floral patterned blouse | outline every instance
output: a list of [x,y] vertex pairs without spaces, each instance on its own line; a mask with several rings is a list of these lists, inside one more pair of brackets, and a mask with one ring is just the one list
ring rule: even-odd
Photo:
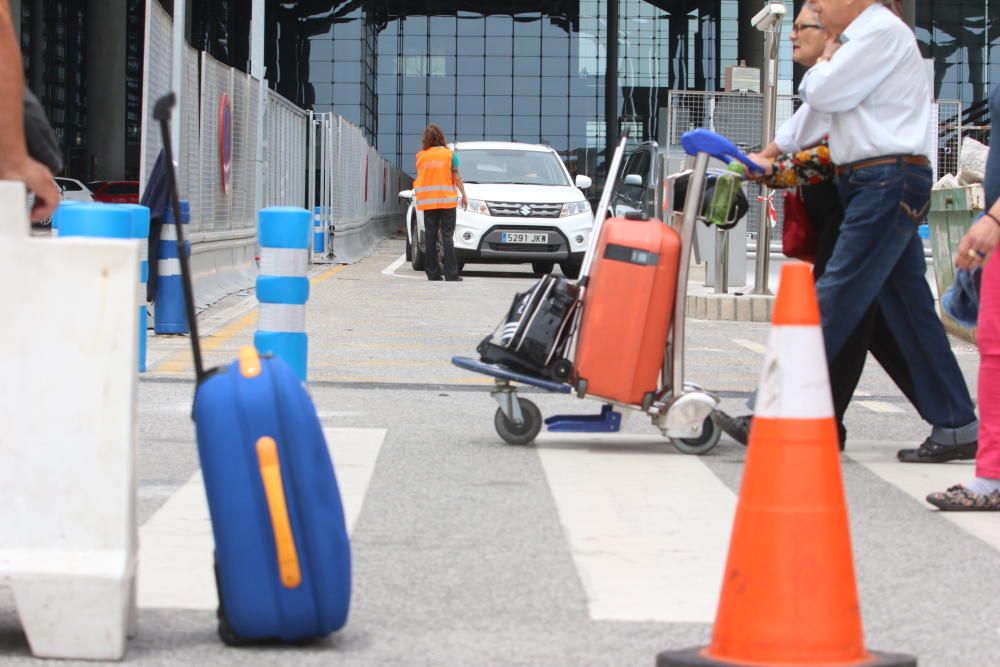
[[791,188],[808,185],[813,185],[833,179],[835,174],[835,166],[831,159],[827,137],[815,147],[797,152],[781,155],[773,162],[773,173],[765,182],[770,188]]

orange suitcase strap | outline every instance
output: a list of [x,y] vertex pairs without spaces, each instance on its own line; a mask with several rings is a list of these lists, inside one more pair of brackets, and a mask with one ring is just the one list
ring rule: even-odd
[[295,588],[301,584],[301,573],[296,549],[292,533],[282,479],[276,442],[273,438],[265,436],[258,440],[256,446],[259,468],[265,491],[275,542],[280,577],[282,585],[287,588]]

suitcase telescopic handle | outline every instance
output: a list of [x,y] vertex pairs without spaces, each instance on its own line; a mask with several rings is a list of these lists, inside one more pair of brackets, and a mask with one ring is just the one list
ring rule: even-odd
[[193,293],[193,287],[189,257],[185,242],[176,176],[172,151],[171,135],[169,126],[172,110],[176,103],[176,95],[171,92],[157,100],[154,109],[154,118],[160,125],[166,168],[171,208],[176,228],[179,263],[181,267],[183,290],[185,298],[185,310],[189,326],[196,377],[198,384],[204,379],[205,373],[202,360]]
[[616,183],[619,169],[622,162],[629,135],[628,128],[621,135],[608,167],[604,188],[595,215],[587,250],[585,254],[579,275],[578,284],[585,285],[594,261],[594,255],[598,246],[600,233],[607,216],[607,212]]
[[258,440],[256,446],[259,466],[269,512],[276,549],[280,580],[284,588],[297,588],[301,582],[301,570],[292,532],[286,499],[281,474],[277,445],[273,438],[264,436]]

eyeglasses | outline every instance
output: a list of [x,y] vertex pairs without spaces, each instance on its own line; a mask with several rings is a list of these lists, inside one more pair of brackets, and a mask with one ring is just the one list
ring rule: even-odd
[[824,26],[817,24],[793,24],[792,29],[792,33],[798,33],[804,30],[810,29],[823,30],[825,29]]

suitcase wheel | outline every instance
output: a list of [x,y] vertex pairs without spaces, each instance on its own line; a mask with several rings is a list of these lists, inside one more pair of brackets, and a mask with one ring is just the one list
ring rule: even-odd
[[528,399],[517,398],[523,418],[523,423],[519,425],[514,423],[508,419],[501,409],[497,409],[494,420],[496,431],[505,442],[512,445],[525,445],[531,443],[540,431],[542,424],[542,416],[538,407]]
[[562,382],[568,381],[572,376],[574,368],[571,361],[564,359],[559,359],[550,366],[549,371],[551,377],[556,380]]
[[703,455],[715,447],[718,443],[721,437],[722,431],[711,417],[707,417],[704,422],[702,432],[700,436],[696,438],[672,438],[672,442],[678,450],[686,454],[699,455]]

